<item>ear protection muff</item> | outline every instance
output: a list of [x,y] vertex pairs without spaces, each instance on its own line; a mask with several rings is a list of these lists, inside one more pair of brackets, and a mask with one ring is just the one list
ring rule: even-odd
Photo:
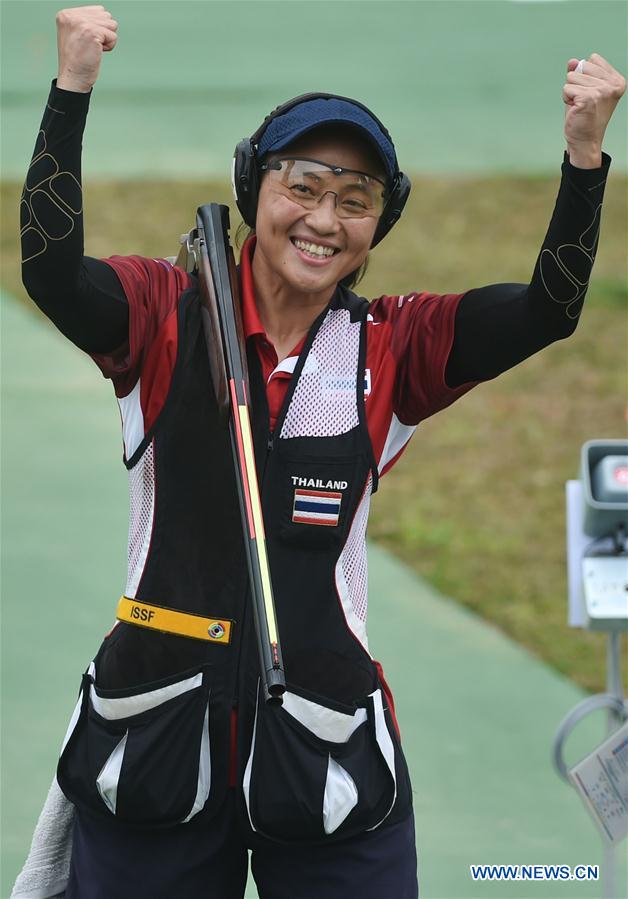
[[[387,130],[375,115],[364,105],[350,98],[324,93],[308,93],[297,97],[282,104],[270,113],[253,135],[240,141],[235,148],[232,170],[232,184],[235,201],[245,223],[251,228],[255,228],[260,181],[260,174],[257,156],[257,147],[262,136],[272,120],[300,104],[315,99],[334,99],[345,100],[362,109],[374,120],[391,143],[392,141]],[[411,186],[410,179],[396,167],[384,208],[379,220],[371,246],[375,246],[383,239],[400,217],[410,192]]]

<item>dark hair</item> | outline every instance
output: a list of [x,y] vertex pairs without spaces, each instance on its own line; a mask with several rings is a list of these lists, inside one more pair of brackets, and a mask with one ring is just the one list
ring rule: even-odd
[[[363,279],[368,267],[369,257],[367,256],[361,266],[346,276],[339,282],[341,286],[351,289],[357,285]],[[244,222],[240,222],[237,228],[235,238],[235,245],[240,250],[247,238],[255,234],[255,229],[251,228]]]

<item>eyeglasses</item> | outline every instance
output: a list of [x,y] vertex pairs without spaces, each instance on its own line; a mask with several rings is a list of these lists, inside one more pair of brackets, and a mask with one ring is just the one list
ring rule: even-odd
[[369,174],[336,166],[332,166],[316,160],[301,158],[286,158],[275,160],[260,166],[260,170],[268,173],[273,190],[286,196],[306,209],[314,209],[327,193],[334,193],[337,215],[342,218],[378,217],[382,214],[385,203],[385,183],[378,178]]

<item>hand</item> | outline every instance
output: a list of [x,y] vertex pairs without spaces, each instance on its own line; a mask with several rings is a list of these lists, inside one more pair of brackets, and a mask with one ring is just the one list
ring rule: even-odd
[[58,56],[59,62],[57,86],[65,90],[88,93],[98,77],[103,52],[112,51],[116,45],[118,24],[103,6],[85,6],[61,10],[56,16]]
[[563,88],[563,100],[566,105],[564,131],[572,164],[582,168],[598,167],[601,163],[601,148],[606,127],[618,102],[626,90],[626,80],[606,59],[594,52],[585,62],[582,75],[575,71],[579,61],[573,58],[568,61],[567,70],[567,80]]

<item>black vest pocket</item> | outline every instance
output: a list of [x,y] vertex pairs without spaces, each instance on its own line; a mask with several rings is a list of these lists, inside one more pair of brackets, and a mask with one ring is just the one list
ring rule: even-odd
[[252,745],[243,780],[243,788],[250,821],[254,830],[272,839],[296,843],[320,843],[338,840],[379,826],[392,810],[396,796],[395,747],[386,722],[387,711],[381,690],[377,689],[353,709],[306,696],[289,687],[282,706],[266,703],[259,691]]
[[130,690],[99,690],[94,681],[93,666],[83,677],[81,692],[61,753],[57,774],[60,786],[67,798],[81,809],[145,828],[165,827],[190,820],[207,805],[211,789],[210,718],[210,693],[208,671],[204,669]]

